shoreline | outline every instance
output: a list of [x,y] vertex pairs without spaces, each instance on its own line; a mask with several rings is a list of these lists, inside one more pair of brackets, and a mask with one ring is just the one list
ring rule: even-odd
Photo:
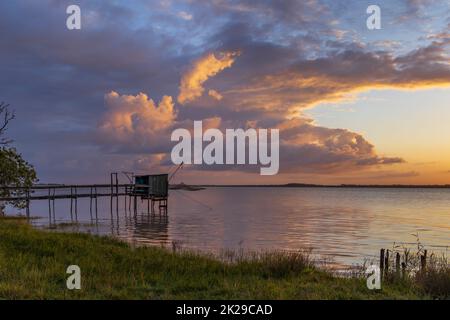
[[[242,256],[228,264],[206,255],[154,247],[133,247],[122,241],[110,237],[85,234],[44,231],[36,229],[21,219],[0,219],[0,257],[0,267],[4,279],[0,283],[0,297],[7,299],[212,299],[422,299],[440,298],[420,283],[405,281],[386,282],[380,290],[369,290],[366,286],[366,279],[360,276],[340,278],[333,274],[315,267],[307,254],[300,252],[288,254],[275,252],[264,254],[258,257],[249,255]],[[67,265],[79,264],[82,274],[82,290],[68,291],[65,287],[66,272]],[[445,279],[450,280],[450,272]]]

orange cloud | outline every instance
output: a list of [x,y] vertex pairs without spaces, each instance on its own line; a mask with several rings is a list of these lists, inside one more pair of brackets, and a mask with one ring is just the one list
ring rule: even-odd
[[209,90],[207,94],[215,99],[220,101],[223,97],[220,93],[215,90]]
[[[240,69],[235,70],[238,81],[232,83],[228,91],[221,87],[221,92],[211,89],[206,92],[221,103],[220,114],[208,113],[204,115],[205,127],[229,128],[246,126],[256,128],[280,128],[280,168],[281,172],[326,173],[347,172],[406,162],[401,158],[379,155],[372,144],[360,134],[343,129],[334,129],[317,126],[313,121],[302,116],[301,111],[323,102],[338,101],[348,98],[349,94],[365,90],[385,88],[410,89],[450,85],[449,59],[446,50],[448,42],[442,41],[398,57],[386,52],[369,52],[354,50],[335,52],[329,56],[312,60],[299,60],[276,72],[256,76],[251,80],[247,77],[239,77]],[[171,129],[178,127],[192,128],[192,121],[187,110],[178,120],[171,97],[165,96],[158,106],[144,94],[133,96],[121,96],[113,91],[105,97],[110,109],[100,127],[104,135],[127,148],[133,146],[141,152],[168,153],[167,147],[153,148],[163,141],[167,142]],[[229,52],[220,55],[208,54],[196,61],[188,72],[182,76],[178,101],[182,104],[194,101],[205,93],[204,85],[207,80],[233,65],[237,53]],[[236,112],[249,111],[245,119],[233,118]],[[212,103],[212,99],[204,99],[203,103]],[[238,168],[245,171],[249,168]]]
[[158,144],[161,137],[167,135],[167,131],[173,124],[176,118],[172,97],[168,96],[164,96],[158,105],[144,93],[140,93],[136,96],[130,95],[119,95],[116,91],[112,91],[105,95],[105,102],[108,108],[98,126],[102,140],[118,146],[123,145],[141,147],[145,145]]
[[209,78],[214,76],[223,70],[232,66],[235,60],[235,57],[240,53],[236,52],[226,52],[218,55],[217,58],[215,54],[211,53],[204,56],[195,62],[192,67],[181,79],[180,92],[178,98],[178,102],[181,104],[185,104],[191,102],[200,97],[201,97],[204,91],[203,85]]
[[282,71],[256,78],[250,83],[244,85],[238,84],[232,89],[223,92],[224,103],[238,111],[253,109],[290,117],[300,114],[303,109],[312,107],[323,102],[337,102],[347,99],[352,94],[367,90],[391,88],[405,90],[435,87],[450,87],[450,58],[448,54],[449,40],[437,41],[428,46],[398,57],[385,52],[376,53],[359,51],[345,51],[319,59],[299,61],[290,65]]
[[314,125],[313,120],[305,118],[295,118],[290,120],[286,120],[278,124],[278,129],[280,130],[281,144],[280,152],[281,158],[281,170],[286,172],[340,172],[357,170],[373,166],[403,163],[403,159],[396,157],[386,157],[378,155],[373,145],[360,134],[344,129],[333,129]]

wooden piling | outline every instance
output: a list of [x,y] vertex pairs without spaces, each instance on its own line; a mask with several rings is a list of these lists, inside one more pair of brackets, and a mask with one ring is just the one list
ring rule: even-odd
[[78,200],[77,193],[77,189],[75,186],[75,221],[78,221]]
[[389,249],[386,249],[385,260],[384,265],[385,269],[385,273],[388,274],[389,270]]
[[52,201],[53,213],[53,220],[56,225],[56,217],[55,202],[56,189],[53,188],[53,197]]
[[384,269],[385,253],[385,249],[381,249],[380,252],[380,268],[381,274],[384,274]]
[[115,187],[116,195],[115,193],[116,199],[116,208],[118,214],[119,200],[119,186],[118,177],[118,173],[115,173]]
[[420,256],[422,257],[420,259],[421,261],[421,270],[424,271],[426,270],[427,256],[427,250],[424,250],[424,254]]
[[97,187],[93,188],[95,189],[95,208],[96,222],[98,222],[98,209],[97,194]]
[[401,269],[400,260],[400,253],[397,252],[396,255],[396,266],[395,264],[396,270],[396,275],[399,279],[400,275],[400,267]]
[[48,191],[48,204],[49,212],[48,210],[49,214],[49,224],[51,225],[52,220],[51,207],[51,192],[49,188]]
[[91,222],[93,219],[93,214],[92,209],[93,203],[92,205],[93,199],[93,189],[91,186],[90,191],[90,216]]
[[125,194],[124,201],[124,210],[126,216],[127,214],[127,197]]
[[70,209],[71,221],[73,221],[73,189],[71,186],[70,191]]

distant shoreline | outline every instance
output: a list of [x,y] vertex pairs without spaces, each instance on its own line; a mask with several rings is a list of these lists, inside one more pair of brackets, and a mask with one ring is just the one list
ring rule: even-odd
[[246,187],[275,188],[404,188],[417,189],[421,188],[430,189],[450,189],[450,184],[440,185],[405,185],[401,184],[383,185],[366,185],[350,184],[330,185],[312,184],[292,183],[287,184],[271,184],[253,185],[249,184],[241,185],[232,184],[226,185],[212,185],[206,184],[192,185],[192,186],[208,188],[209,187],[234,187],[239,188]]

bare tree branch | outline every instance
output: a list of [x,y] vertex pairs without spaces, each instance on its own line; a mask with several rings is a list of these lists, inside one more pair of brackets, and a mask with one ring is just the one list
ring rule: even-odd
[[15,113],[8,110],[9,104],[2,102],[0,102],[0,119],[2,119],[0,122],[0,145],[6,145],[12,142],[12,140],[8,139],[2,135],[6,134],[5,133],[7,129],[9,122],[15,118]]

